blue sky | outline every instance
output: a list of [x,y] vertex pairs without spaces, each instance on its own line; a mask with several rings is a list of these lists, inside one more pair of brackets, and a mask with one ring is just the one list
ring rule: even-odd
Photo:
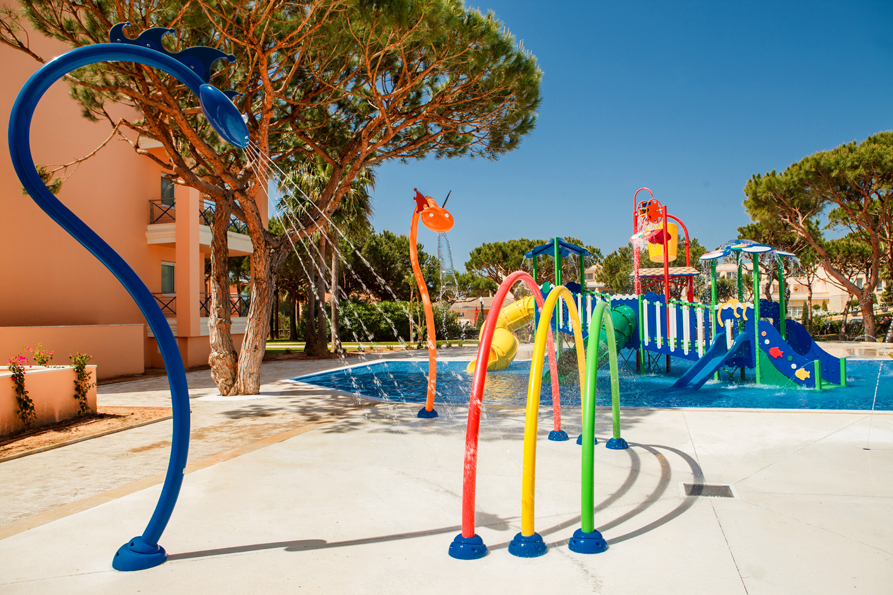
[[[491,11],[535,57],[543,73],[542,102],[536,128],[515,151],[496,161],[469,158],[384,164],[377,172],[374,226],[408,235],[415,187],[440,201],[452,190],[448,206],[457,221],[449,235],[456,266],[460,271],[470,250],[482,243],[524,237],[574,236],[609,253],[629,240],[633,192],[647,185],[708,249],[736,236],[736,228],[750,221],[742,206],[744,186],[752,174],[782,169],[805,156],[893,128],[893,37],[888,33],[893,20],[893,2],[852,0],[836,2],[547,2],[527,0],[466,0],[466,6]],[[436,234],[420,229],[419,240],[430,252],[436,252]]]

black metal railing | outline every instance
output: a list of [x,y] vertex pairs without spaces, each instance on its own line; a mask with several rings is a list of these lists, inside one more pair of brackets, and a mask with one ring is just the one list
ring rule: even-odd
[[[250,296],[244,296],[234,295],[230,295],[230,316],[247,317],[250,304]],[[206,317],[210,317],[211,299],[211,293],[200,293],[200,298],[199,302],[200,308],[200,316]]]
[[166,316],[176,316],[176,294],[162,293],[155,293],[153,296],[161,309],[162,313]]
[[[156,224],[176,222],[176,209],[174,201],[170,199],[154,199],[149,201],[150,205],[150,224]],[[200,223],[211,227],[216,213],[214,204],[204,203],[199,207]],[[248,230],[247,225],[242,222],[232,214],[228,230],[240,234],[248,235]]]
[[[216,212],[216,205],[205,203],[203,207],[200,207],[200,215],[204,224],[210,227],[212,225]],[[236,233],[248,235],[248,230],[247,225],[239,220],[233,214],[230,218],[229,230]]]
[[176,221],[176,211],[174,201],[169,199],[157,199],[155,200],[150,200],[150,224],[167,223]]

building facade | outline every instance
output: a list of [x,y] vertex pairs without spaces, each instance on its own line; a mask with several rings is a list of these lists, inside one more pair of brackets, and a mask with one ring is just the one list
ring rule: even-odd
[[[0,234],[0,269],[4,281],[0,286],[0,356],[4,361],[18,352],[22,345],[40,344],[55,352],[54,364],[68,363],[68,356],[78,352],[92,354],[99,378],[142,373],[147,366],[163,366],[156,343],[135,303],[108,270],[24,195],[7,150],[0,151],[0,200],[3,206],[4,233]],[[206,259],[210,256],[212,204],[203,201],[199,191],[170,182],[171,171],[136,153],[128,142],[115,138],[92,158],[70,169],[57,197],[126,260],[154,295],[176,336],[185,366],[206,365],[210,351],[207,321],[209,298],[205,278]],[[44,165],[67,164],[90,153],[110,135],[109,122],[92,122],[82,117],[80,108],[70,97],[67,85],[60,82],[48,90],[37,109],[30,134],[35,163]],[[5,140],[9,114],[20,88],[40,65],[32,57],[0,45],[4,83],[0,89],[0,126]],[[247,296],[231,296],[234,342],[239,346],[246,326]],[[32,49],[46,60],[69,49],[63,44],[29,31]],[[249,239],[234,223],[229,234],[230,256],[247,255],[253,250]],[[166,155],[158,143],[132,138],[141,147],[166,162]],[[118,105],[106,106],[113,118],[139,116]]]

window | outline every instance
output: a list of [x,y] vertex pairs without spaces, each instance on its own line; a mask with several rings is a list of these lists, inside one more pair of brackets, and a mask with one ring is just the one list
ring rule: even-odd
[[864,283],[864,279],[860,278],[857,278],[856,283],[857,287],[860,289],[862,289]]
[[803,312],[803,306],[792,306],[790,309],[790,313],[789,315],[791,318],[796,320],[802,318]]
[[164,294],[176,294],[176,265],[173,263],[168,263],[162,262],[161,269],[161,292]]
[[174,205],[174,184],[168,177],[161,177],[161,204],[168,206]]

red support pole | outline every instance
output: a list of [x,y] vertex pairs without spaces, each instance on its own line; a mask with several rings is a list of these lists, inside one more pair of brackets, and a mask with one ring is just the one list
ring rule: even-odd
[[[475,536],[475,502],[477,461],[480,423],[483,394],[486,382],[488,357],[498,317],[504,300],[510,289],[519,281],[524,281],[530,289],[536,300],[538,308],[542,309],[544,302],[541,291],[530,275],[522,271],[518,271],[508,276],[500,286],[494,297],[489,314],[481,332],[477,361],[473,378],[469,406],[465,449],[462,506],[462,537],[467,539]],[[553,382],[553,391],[556,391],[558,374],[550,329],[546,349],[550,359],[550,371]]]

